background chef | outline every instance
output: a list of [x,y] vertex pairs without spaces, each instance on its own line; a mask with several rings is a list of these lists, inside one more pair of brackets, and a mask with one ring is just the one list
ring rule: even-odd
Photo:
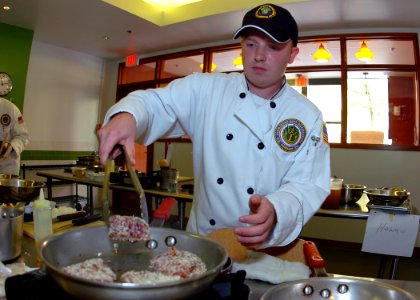
[[193,144],[194,188],[194,199],[187,230],[195,233],[206,234],[218,228],[234,228],[240,242],[249,247],[263,247],[288,244],[298,236],[304,224],[310,219],[329,193],[330,164],[328,139],[321,112],[308,100],[297,92],[286,83],[284,73],[288,64],[292,63],[297,54],[298,27],[294,19],[287,10],[272,4],[263,4],[249,11],[244,17],[241,28],[236,32],[234,38],[241,38],[244,72],[227,74],[214,73],[208,74],[196,73],[172,82],[165,88],[133,92],[110,108],[106,115],[103,128],[98,132],[101,159],[104,164],[107,158],[116,156],[112,151],[115,144],[123,144],[134,162],[134,143],[136,139],[147,145],[162,137],[173,138],[188,134]]
[[5,173],[19,176],[20,166],[20,161],[21,153],[29,143],[29,134],[27,130],[23,116],[17,106],[5,98],[0,98],[0,169],[0,173]]

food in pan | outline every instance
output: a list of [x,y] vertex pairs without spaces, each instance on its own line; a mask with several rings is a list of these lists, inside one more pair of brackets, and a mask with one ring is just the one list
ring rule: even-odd
[[64,267],[63,270],[67,274],[81,278],[98,282],[114,282],[116,279],[116,275],[106,263],[100,258],[92,258],[94,259],[89,259],[79,263],[77,263]]
[[117,281],[122,282],[140,284],[150,284],[175,281],[179,280],[203,273],[207,270],[205,263],[196,255],[188,251],[177,250],[173,247],[166,252],[157,255],[151,259],[148,270],[132,270],[124,272],[118,279],[116,274],[105,262],[102,258],[96,258],[90,259],[64,267],[63,271],[70,275],[97,282],[113,282]]
[[153,257],[150,263],[150,269],[168,275],[177,275],[182,278],[186,278],[206,272],[206,266],[202,260],[196,255],[188,251],[177,250],[173,247],[166,252],[156,255],[158,256]]
[[145,284],[150,284],[166,282],[174,281],[182,279],[181,278],[181,277],[177,275],[166,275],[162,273],[158,272],[147,271],[141,270],[143,271],[129,271],[122,274],[120,278],[120,281],[128,283]]
[[149,225],[142,219],[135,216],[130,216],[114,215],[109,218],[109,231],[108,236],[110,239],[117,240],[133,242],[137,241],[150,239]]

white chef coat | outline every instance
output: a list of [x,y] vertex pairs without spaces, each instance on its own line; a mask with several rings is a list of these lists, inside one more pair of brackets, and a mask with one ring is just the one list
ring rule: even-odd
[[5,159],[0,158],[0,173],[7,173],[19,176],[20,170],[20,161],[21,153],[29,143],[29,135],[22,115],[19,109],[13,103],[6,99],[0,97],[0,141],[8,141],[11,145],[13,149],[8,157]]
[[186,230],[204,235],[218,228],[245,226],[238,221],[239,217],[250,213],[248,202],[252,194],[264,195],[273,203],[277,214],[277,223],[268,241],[262,247],[288,244],[298,236],[303,226],[319,208],[323,201],[330,191],[329,183],[330,175],[330,152],[321,112],[308,100],[286,84],[274,99],[269,101],[256,96],[248,90],[244,74],[208,74],[196,73],[172,82],[165,88],[133,92],[113,106],[108,112],[105,118],[105,124],[113,114],[124,111],[133,114],[137,123],[137,135],[141,143],[150,144],[162,137],[170,138],[188,134],[193,144],[194,186],[194,199],[188,224]]

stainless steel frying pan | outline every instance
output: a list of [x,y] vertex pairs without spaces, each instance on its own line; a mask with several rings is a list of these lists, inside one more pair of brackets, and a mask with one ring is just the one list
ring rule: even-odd
[[[223,246],[208,238],[191,234],[181,230],[151,227],[152,238],[157,241],[157,248],[152,250],[147,247],[145,242],[130,243],[125,241],[116,243],[107,237],[108,229],[104,226],[68,231],[62,234],[52,236],[44,241],[40,246],[40,257],[45,264],[46,270],[65,291],[75,297],[84,299],[183,299],[191,297],[209,287],[221,270],[228,257],[227,252]],[[98,283],[74,277],[64,273],[62,267],[94,257],[101,257],[110,264],[111,268],[119,274],[129,270],[136,270],[147,269],[150,259],[155,255],[167,251],[166,241],[168,237],[175,237],[177,242],[176,248],[180,250],[186,250],[196,254],[203,260],[207,267],[207,272],[198,276],[172,282],[151,284],[111,283]]]
[[297,300],[302,299],[306,300],[315,299],[333,299],[337,300],[360,299],[376,299],[399,300],[414,300],[417,298],[410,293],[394,286],[380,282],[372,281],[366,279],[350,278],[327,277],[321,278],[311,278],[306,280],[294,281],[281,284],[270,289],[262,296],[261,300],[275,300],[279,299],[286,300]]

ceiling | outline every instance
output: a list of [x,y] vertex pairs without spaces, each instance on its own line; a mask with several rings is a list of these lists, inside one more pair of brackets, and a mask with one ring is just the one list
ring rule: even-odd
[[[7,4],[12,8],[8,11],[0,10],[0,22],[33,30],[34,40],[108,59],[117,60],[134,53],[156,53],[198,45],[211,44],[229,41],[241,23],[244,13],[250,8],[262,3],[264,1],[236,0],[204,0],[196,8],[185,6],[179,8],[177,19],[171,18],[171,12],[160,13],[162,17],[167,16],[169,21],[163,23],[155,22],[150,18],[151,13],[156,15],[156,8],[142,6],[140,13],[143,17],[139,17],[137,12],[130,13],[106,2],[110,2],[133,5],[135,0],[0,0],[0,6]],[[420,5],[418,0],[307,0],[277,1],[271,3],[280,4],[287,9],[295,16],[301,32],[315,32],[321,30],[356,30],[360,28],[407,28],[420,29]],[[239,3],[238,8],[232,7],[232,3]]]

